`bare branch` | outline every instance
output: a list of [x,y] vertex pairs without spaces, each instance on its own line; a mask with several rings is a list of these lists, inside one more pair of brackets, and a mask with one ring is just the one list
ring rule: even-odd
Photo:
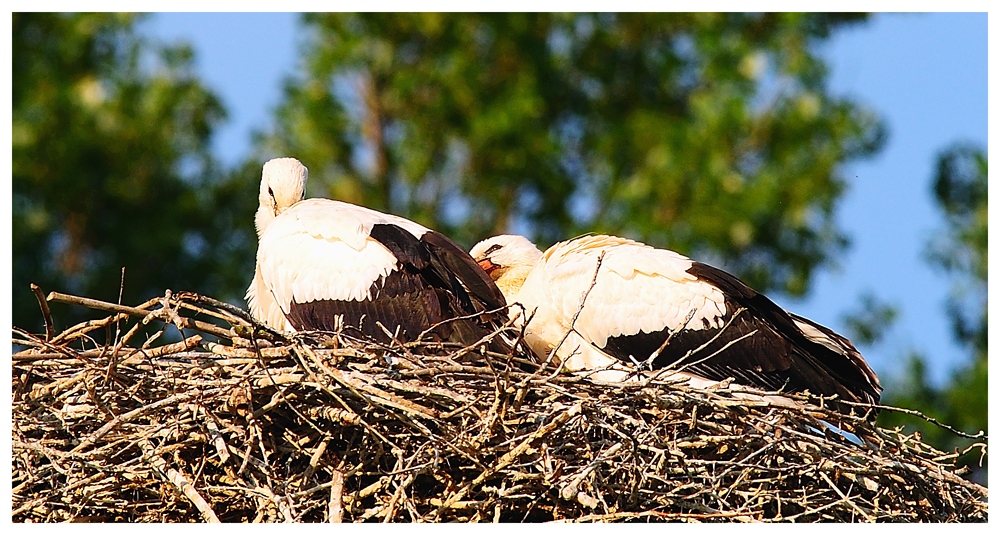
[[51,341],[55,334],[50,310],[40,287],[33,283],[31,283],[30,288],[36,297],[42,313],[46,332],[46,341]]

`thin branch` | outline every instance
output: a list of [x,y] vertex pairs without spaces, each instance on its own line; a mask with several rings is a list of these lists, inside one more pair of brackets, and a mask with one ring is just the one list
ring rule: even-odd
[[212,508],[183,473],[174,468],[169,467],[166,461],[156,453],[151,443],[147,440],[143,440],[139,443],[152,466],[168,481],[174,485],[178,490],[193,503],[207,523],[220,523],[219,519]]
[[[83,306],[93,309],[124,313],[142,318],[153,316],[158,311],[149,311],[127,306],[124,306],[93,299],[68,295],[55,292],[51,292],[47,297],[47,301],[52,301]],[[233,336],[229,331],[212,324],[188,318],[178,318],[182,327],[191,328],[222,338],[228,339]]]
[[334,470],[331,478],[330,497],[328,509],[328,519],[330,523],[342,523],[344,511],[343,508],[343,496],[344,474],[339,470]]
[[51,341],[55,335],[53,323],[50,310],[40,287],[31,282],[30,287],[36,298],[42,313],[46,334],[45,341]]
[[220,390],[217,388],[204,391],[197,391],[180,394],[175,395],[136,409],[122,415],[116,417],[81,442],[70,452],[75,453],[80,452],[90,447],[108,433],[120,425],[131,421],[146,414],[156,411],[165,406],[175,405],[199,397],[205,397],[216,393]]

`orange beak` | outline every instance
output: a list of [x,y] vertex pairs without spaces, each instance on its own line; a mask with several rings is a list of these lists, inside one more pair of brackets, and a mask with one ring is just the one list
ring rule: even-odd
[[478,261],[478,263],[483,270],[489,275],[495,270],[501,267],[491,262],[490,258],[485,258]]

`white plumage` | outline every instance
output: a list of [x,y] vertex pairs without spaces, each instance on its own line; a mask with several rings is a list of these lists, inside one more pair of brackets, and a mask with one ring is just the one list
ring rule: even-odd
[[[264,164],[256,222],[259,242],[255,275],[246,295],[251,314],[273,328],[284,330],[333,330],[344,324],[374,339],[388,340],[385,330],[408,342],[433,326],[447,319],[504,308],[503,296],[489,278],[463,250],[446,237],[407,219],[346,203],[324,199],[302,200],[308,175],[306,168],[294,158],[279,158]],[[502,319],[502,313],[491,313],[467,320],[455,321],[434,330],[437,339],[475,340]]]
[[597,235],[556,243],[543,254],[522,236],[497,236],[476,244],[470,253],[497,282],[509,302],[523,304],[528,321],[525,341],[543,359],[557,346],[556,355],[570,371],[599,371],[597,378],[617,380],[636,371],[636,362],[653,369],[672,365],[699,384],[733,378],[737,383],[769,390],[804,391],[826,395],[836,394],[849,401],[877,402],[881,388],[874,373],[849,341],[823,326],[788,313],[729,274],[675,253],[618,237]]
[[398,225],[419,239],[428,229],[410,221],[341,202],[323,199],[308,199],[298,203],[286,215],[274,219],[260,239],[259,251],[267,251],[267,255],[259,255],[259,264],[263,272],[268,274],[264,281],[274,294],[290,296],[298,302],[308,302],[323,299],[348,300],[365,300],[371,298],[371,283],[397,270],[397,259],[385,246],[370,237],[372,226],[378,223]]

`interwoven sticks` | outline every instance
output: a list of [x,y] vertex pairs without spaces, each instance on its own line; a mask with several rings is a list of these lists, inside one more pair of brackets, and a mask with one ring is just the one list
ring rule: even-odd
[[[288,341],[258,332],[238,314],[201,297],[183,294],[152,301],[134,310],[107,309],[114,316],[46,338],[15,329],[15,341],[29,348],[13,355],[13,521],[55,521],[581,521],[986,521],[987,490],[955,474],[954,455],[936,451],[916,437],[816,407],[781,407],[736,397],[732,388],[696,389],[664,379],[645,384],[603,385],[564,375],[538,374],[524,359],[438,344],[378,346],[335,336],[305,334]],[[126,335],[134,324],[119,313],[168,321],[166,334],[152,341],[114,340],[94,346],[86,340],[117,322]],[[828,429],[824,421],[854,434],[849,438]],[[166,340],[179,323],[183,339]]]

